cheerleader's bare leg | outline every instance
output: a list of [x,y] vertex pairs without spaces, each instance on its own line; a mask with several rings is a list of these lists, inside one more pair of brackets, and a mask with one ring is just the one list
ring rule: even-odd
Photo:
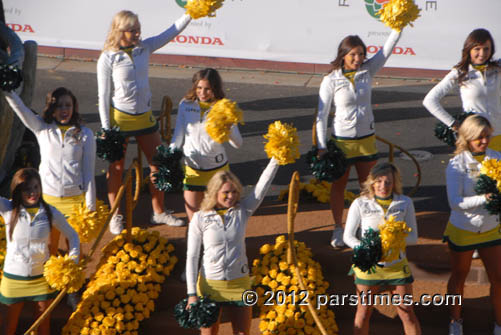
[[24,303],[22,302],[18,302],[20,303],[15,303],[7,306],[7,315],[5,325],[5,334],[8,335],[15,335],[19,319]]
[[343,176],[333,182],[331,188],[330,205],[333,218],[334,222],[334,229],[338,228],[342,228],[342,220],[344,208],[344,193],[348,181],[350,170],[350,165],[347,170]]
[[195,212],[197,212],[200,208],[200,206],[204,197],[204,192],[198,191],[194,191],[184,190],[185,209],[188,217],[188,221],[192,221],[191,220]]
[[[414,311],[413,304],[408,305],[401,303],[400,305],[396,306],[398,314],[403,324],[404,330],[405,335],[421,335],[421,330],[420,325],[416,315]],[[412,288],[412,284],[408,284],[404,285],[397,285],[393,291],[392,289],[392,294],[397,294],[401,297],[399,301],[404,302],[405,295],[412,295],[413,291]]]
[[[449,249],[450,258],[451,266],[451,275],[448,282],[447,289],[447,293],[450,294],[459,295],[463,296],[465,281],[470,269],[472,261],[472,255],[474,250],[460,252]],[[451,319],[456,320],[461,320],[461,305],[457,304],[450,305],[450,313]]]
[[372,313],[374,306],[368,301],[372,301],[372,298],[369,298],[368,295],[373,295],[379,292],[380,288],[379,286],[370,286],[366,285],[356,284],[356,288],[358,297],[358,301],[357,308],[354,321],[353,335],[369,335],[369,324]]
[[228,306],[224,308],[230,318],[234,335],[249,335],[250,331],[252,316],[252,307],[245,306],[247,307]]
[[491,298],[494,310],[495,320],[497,325],[501,325],[501,265],[500,261],[501,257],[501,245],[491,247],[487,247],[478,249],[480,257],[484,264],[491,286]]

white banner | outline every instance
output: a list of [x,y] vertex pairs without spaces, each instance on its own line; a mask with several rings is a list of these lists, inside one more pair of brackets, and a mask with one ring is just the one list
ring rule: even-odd
[[[321,64],[327,64],[335,58],[339,42],[347,35],[359,35],[367,45],[369,56],[377,51],[383,44],[390,30],[374,17],[374,13],[386,0],[226,0],[215,18],[206,18],[195,20],[172,42],[161,49],[156,53],[195,56],[204,56]],[[18,33],[23,40],[35,40],[39,45],[56,47],[100,50],[102,46],[114,14],[124,8],[138,13],[142,26],[142,36],[147,37],[160,33],[184,13],[184,0],[89,0],[85,1],[65,0],[3,0],[7,24]],[[422,12],[414,26],[406,28],[398,45],[386,66],[395,67],[431,69],[449,69],[459,61],[464,40],[471,30],[482,27],[488,29],[501,48],[501,24],[498,16],[501,11],[501,0],[414,0]]]

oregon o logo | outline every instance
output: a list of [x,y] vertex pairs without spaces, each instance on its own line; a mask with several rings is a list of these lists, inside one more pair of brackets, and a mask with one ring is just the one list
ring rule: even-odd
[[[384,4],[390,0],[365,0],[365,5],[368,12],[371,16],[377,19],[379,19],[379,15],[376,13],[382,8],[383,4]],[[176,0],[178,1],[180,0]]]
[[184,8],[187,2],[187,0],[176,0],[176,2],[180,7]]

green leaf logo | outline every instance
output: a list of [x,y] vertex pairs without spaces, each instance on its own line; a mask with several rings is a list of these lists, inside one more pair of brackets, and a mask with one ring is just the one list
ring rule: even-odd
[[383,4],[384,4],[390,0],[365,0],[365,5],[368,12],[371,16],[377,19],[379,19],[379,15],[376,13],[382,8]]
[[188,1],[186,0],[176,0],[176,2],[180,7],[184,8],[186,4]]

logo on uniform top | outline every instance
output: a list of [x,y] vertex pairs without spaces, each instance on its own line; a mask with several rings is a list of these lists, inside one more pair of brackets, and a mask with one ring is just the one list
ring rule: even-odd
[[385,3],[389,2],[389,0],[365,0],[365,5],[368,12],[371,16],[377,19],[381,16],[376,13],[382,8]]
[[187,1],[183,0],[176,0],[176,2],[180,7],[184,8],[187,3]]

